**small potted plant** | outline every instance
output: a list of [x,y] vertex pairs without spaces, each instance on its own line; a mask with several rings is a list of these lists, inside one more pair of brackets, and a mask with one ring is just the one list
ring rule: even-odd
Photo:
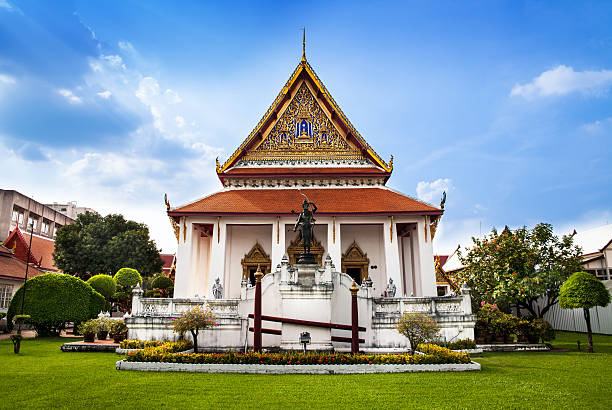
[[109,334],[113,339],[116,344],[127,338],[128,329],[124,321],[121,319],[119,320],[113,320],[110,326]]
[[93,319],[83,323],[79,327],[79,331],[84,337],[84,342],[88,343],[92,343],[95,341],[95,337],[98,330],[97,320]]
[[17,354],[20,352],[20,345],[23,338],[21,334],[21,330],[23,325],[30,319],[30,315],[15,315],[13,319],[16,326],[17,324],[17,334],[9,336],[14,346],[14,353]]
[[100,319],[96,319],[97,325],[97,339],[100,340],[105,340],[107,339],[110,328],[110,320],[105,318],[98,318]]

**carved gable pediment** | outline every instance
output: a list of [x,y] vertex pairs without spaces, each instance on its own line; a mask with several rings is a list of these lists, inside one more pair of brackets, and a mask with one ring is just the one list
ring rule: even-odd
[[270,273],[271,269],[271,260],[268,254],[264,250],[262,246],[257,242],[252,249],[247,253],[241,261],[242,269],[243,267],[243,279],[248,277],[250,269],[255,269],[259,266],[264,274]]

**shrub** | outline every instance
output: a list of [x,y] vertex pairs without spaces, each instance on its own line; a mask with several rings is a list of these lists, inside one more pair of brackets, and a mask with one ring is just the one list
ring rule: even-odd
[[438,341],[430,343],[439,346],[445,347],[451,350],[456,350],[475,349],[477,346],[474,340],[468,339],[464,339],[451,342],[447,342],[446,345],[442,341]]
[[305,354],[298,352],[278,353],[258,352],[238,353],[234,352],[218,353],[199,353],[188,354],[171,352],[176,349],[170,342],[157,347],[146,348],[126,355],[125,360],[132,362],[154,362],[204,364],[254,364],[277,365],[317,365],[340,364],[346,365],[361,364],[433,364],[456,363],[470,363],[470,356],[465,353],[455,352],[439,346],[431,345],[420,345],[423,355],[399,354],[383,354],[375,355],[361,354],[309,352]]
[[188,331],[192,334],[194,346],[194,351],[197,351],[197,338],[200,330],[212,327],[216,325],[216,318],[215,316],[208,307],[202,308],[197,306],[184,312],[177,318],[173,318],[173,330],[181,335]]
[[155,277],[152,282],[152,287],[155,288],[160,289],[167,290],[168,288],[173,286],[173,281],[169,278],[165,276],[161,275],[156,277]]
[[438,323],[432,318],[426,315],[419,313],[404,313],[399,320],[397,328],[398,331],[409,339],[410,343],[411,352],[413,355],[418,345],[434,339],[440,330]]
[[129,340],[124,340],[120,342],[120,348],[127,349],[142,349],[147,348],[158,347],[170,343],[176,343],[181,349],[176,351],[182,351],[190,349],[193,347],[193,342],[186,340],[182,340],[178,342],[156,341],[151,341]]
[[80,324],[78,328],[78,330],[81,334],[85,335],[86,334],[96,334],[98,331],[98,324],[96,319],[92,319]]
[[0,312],[0,320],[2,320],[6,315],[6,313],[4,312]]
[[104,306],[104,298],[90,286],[80,279],[73,276],[54,273],[48,273],[30,279],[18,289],[10,303],[7,315],[7,327],[11,330],[13,317],[21,311],[21,306],[24,289],[26,285],[24,313],[31,316],[30,322],[34,327],[39,336],[45,336],[53,333],[58,334],[65,326],[66,322],[83,322],[98,314]]
[[550,341],[555,339],[555,332],[551,324],[544,319],[536,318],[530,324],[533,330],[534,335],[535,334],[544,341]]
[[117,272],[113,277],[117,285],[121,291],[126,291],[130,292],[137,285],[142,283],[142,279],[141,276],[137,270],[129,268],[120,268]]
[[99,274],[91,277],[87,282],[92,288],[104,296],[108,301],[112,298],[116,291],[117,285],[115,281],[111,276],[103,274]]

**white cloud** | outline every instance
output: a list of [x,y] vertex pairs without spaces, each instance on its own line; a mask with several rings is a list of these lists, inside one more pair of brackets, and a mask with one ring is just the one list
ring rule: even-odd
[[136,51],[132,44],[128,41],[119,41],[118,44],[119,48],[125,52],[131,53],[135,53]]
[[9,4],[7,0],[0,0],[0,9],[4,9],[8,11],[13,11],[14,9],[14,7],[10,4]]
[[113,94],[110,91],[106,90],[107,91],[99,92],[98,91],[97,95],[104,99],[108,99]]
[[82,99],[74,94],[73,92],[67,89],[58,89],[57,92],[64,97],[71,103],[82,103]]
[[556,96],[568,94],[573,92],[592,93],[601,92],[612,85],[612,70],[588,71],[576,71],[571,67],[560,65],[552,69],[544,72],[530,82],[522,85],[516,84],[510,92],[510,96],[521,96],[528,99],[540,96]]
[[185,124],[185,121],[183,117],[181,116],[176,116],[175,119],[176,122],[178,127],[181,128],[183,128]]
[[436,199],[441,198],[443,191],[449,192],[453,187],[452,180],[447,178],[441,178],[431,182],[420,181],[417,185],[416,190],[418,198],[426,202],[430,203]]
[[12,77],[8,75],[4,74],[0,74],[0,83],[9,84],[15,84],[16,82],[16,80]]
[[602,120],[598,120],[591,123],[583,124],[580,128],[588,133],[593,134],[598,134],[608,129],[612,129],[612,116]]

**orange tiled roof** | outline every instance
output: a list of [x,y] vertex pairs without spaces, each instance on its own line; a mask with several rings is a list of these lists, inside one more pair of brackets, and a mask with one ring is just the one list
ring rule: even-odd
[[304,197],[302,193],[318,206],[317,214],[337,215],[341,214],[356,215],[372,215],[376,214],[389,215],[414,214],[429,215],[440,215],[444,212],[438,208],[401,194],[387,188],[340,188],[318,189],[265,189],[246,189],[221,191],[189,204],[169,211],[169,216],[177,216],[193,214],[226,215],[246,214],[257,215],[273,215],[290,214],[292,209],[299,212]]
[[[53,257],[52,255],[54,251],[55,243],[53,240],[42,238],[35,235],[32,239],[32,244],[31,251],[33,255],[37,258],[40,263],[40,266],[44,269],[57,271],[58,270],[54,263]],[[24,238],[28,244],[30,239],[29,234],[23,233]]]
[[[24,280],[25,274],[26,264],[20,260],[13,256],[13,252],[4,246],[0,245],[0,278],[17,279]],[[30,278],[44,274],[45,272],[31,265],[28,271],[28,277]]]

